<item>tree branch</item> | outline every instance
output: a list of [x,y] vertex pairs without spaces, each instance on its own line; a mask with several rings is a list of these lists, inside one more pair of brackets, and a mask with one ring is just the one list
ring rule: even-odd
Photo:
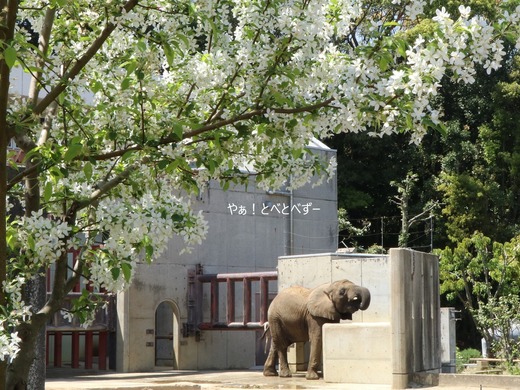
[[[38,60],[36,66],[37,69],[42,69],[45,63],[45,59],[48,52],[50,36],[56,12],[56,7],[47,7],[42,27],[39,33],[39,43],[38,48],[42,55]],[[41,70],[37,70],[31,79],[29,90],[29,99],[32,106],[36,105],[41,87],[39,80],[40,80],[42,74]]]
[[[268,111],[268,108],[260,108],[248,112],[228,119],[222,120],[205,125],[184,134],[183,139],[194,137],[203,133],[223,127],[232,124],[266,114]],[[306,112],[312,112],[321,108],[328,107],[334,100],[332,97],[321,102],[306,106],[295,108],[283,109],[285,108],[273,108],[269,109],[271,111],[278,114],[296,114]],[[177,140],[173,135],[160,140],[160,144],[166,144],[174,142]]]
[[[99,36],[94,41],[84,54],[75,62],[71,69],[67,71],[59,81],[44,98],[43,97],[33,109],[33,114],[40,115],[67,87],[68,82],[74,79],[99,50],[117,26],[115,23],[108,23]],[[129,0],[123,7],[123,12],[130,12],[137,4],[139,0]]]
[[438,203],[434,203],[420,213],[411,218],[410,218],[408,222],[410,227],[416,222],[420,222],[420,221],[428,219],[430,217],[424,218],[422,218],[425,214],[429,213],[431,210],[435,209],[438,205]]
[[[106,194],[112,189],[130,177],[131,174],[139,168],[137,163],[127,167],[124,171],[114,177],[114,178],[99,185],[98,189],[93,192],[88,199],[80,200],[75,200],[72,204],[67,212],[67,217],[71,217],[77,213],[80,210],[92,204],[98,200]],[[141,163],[145,163],[149,160],[145,157]]]

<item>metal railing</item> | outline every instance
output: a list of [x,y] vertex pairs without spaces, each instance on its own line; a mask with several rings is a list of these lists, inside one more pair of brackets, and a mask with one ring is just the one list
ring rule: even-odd
[[[269,293],[269,282],[277,280],[278,276],[277,271],[238,273],[202,274],[202,267],[199,266],[196,270],[190,272],[188,276],[188,320],[183,329],[184,336],[197,335],[199,330],[255,330],[262,329],[267,320],[267,311],[273,292]],[[210,308],[209,321],[203,321],[203,312],[204,286],[209,286],[209,304]],[[221,299],[221,289],[225,285],[226,300]],[[259,282],[258,291],[254,291],[252,282]],[[236,303],[241,299],[242,305],[241,313]],[[242,291],[241,297],[237,292],[237,285],[241,287]],[[255,305],[252,297],[259,298],[259,302]],[[221,314],[223,305],[225,305],[225,317]],[[253,306],[256,310],[257,316],[253,316]],[[238,316],[242,318],[237,320]]]

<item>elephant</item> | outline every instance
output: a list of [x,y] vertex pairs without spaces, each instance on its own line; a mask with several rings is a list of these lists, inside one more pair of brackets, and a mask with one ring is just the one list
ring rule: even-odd
[[263,371],[263,376],[278,376],[275,366],[277,356],[279,361],[279,377],[291,377],[287,359],[287,349],[292,343],[310,341],[310,354],[306,379],[310,380],[319,378],[317,371],[321,362],[322,346],[322,325],[326,323],[338,323],[342,319],[352,319],[352,313],[361,310],[366,310],[369,306],[371,297],[368,289],[357,285],[346,279],[332,282],[310,289],[299,286],[294,286],[279,292],[270,305],[268,311],[268,330],[271,336],[271,347]]

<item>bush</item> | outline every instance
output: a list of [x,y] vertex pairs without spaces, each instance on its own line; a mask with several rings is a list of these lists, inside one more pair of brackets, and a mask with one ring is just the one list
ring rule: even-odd
[[473,358],[477,358],[481,357],[481,353],[480,351],[473,348],[463,349],[465,350],[459,350],[457,347],[456,356],[456,364],[457,372],[461,372],[463,369],[465,364],[469,363],[470,359]]

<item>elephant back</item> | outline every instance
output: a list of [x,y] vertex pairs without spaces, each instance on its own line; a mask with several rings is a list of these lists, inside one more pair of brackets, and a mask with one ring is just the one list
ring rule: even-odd
[[310,294],[311,290],[300,286],[293,286],[279,292],[270,304],[268,312],[268,321],[271,322],[274,317],[282,317],[287,319],[291,317],[300,318],[307,312],[307,301]]

